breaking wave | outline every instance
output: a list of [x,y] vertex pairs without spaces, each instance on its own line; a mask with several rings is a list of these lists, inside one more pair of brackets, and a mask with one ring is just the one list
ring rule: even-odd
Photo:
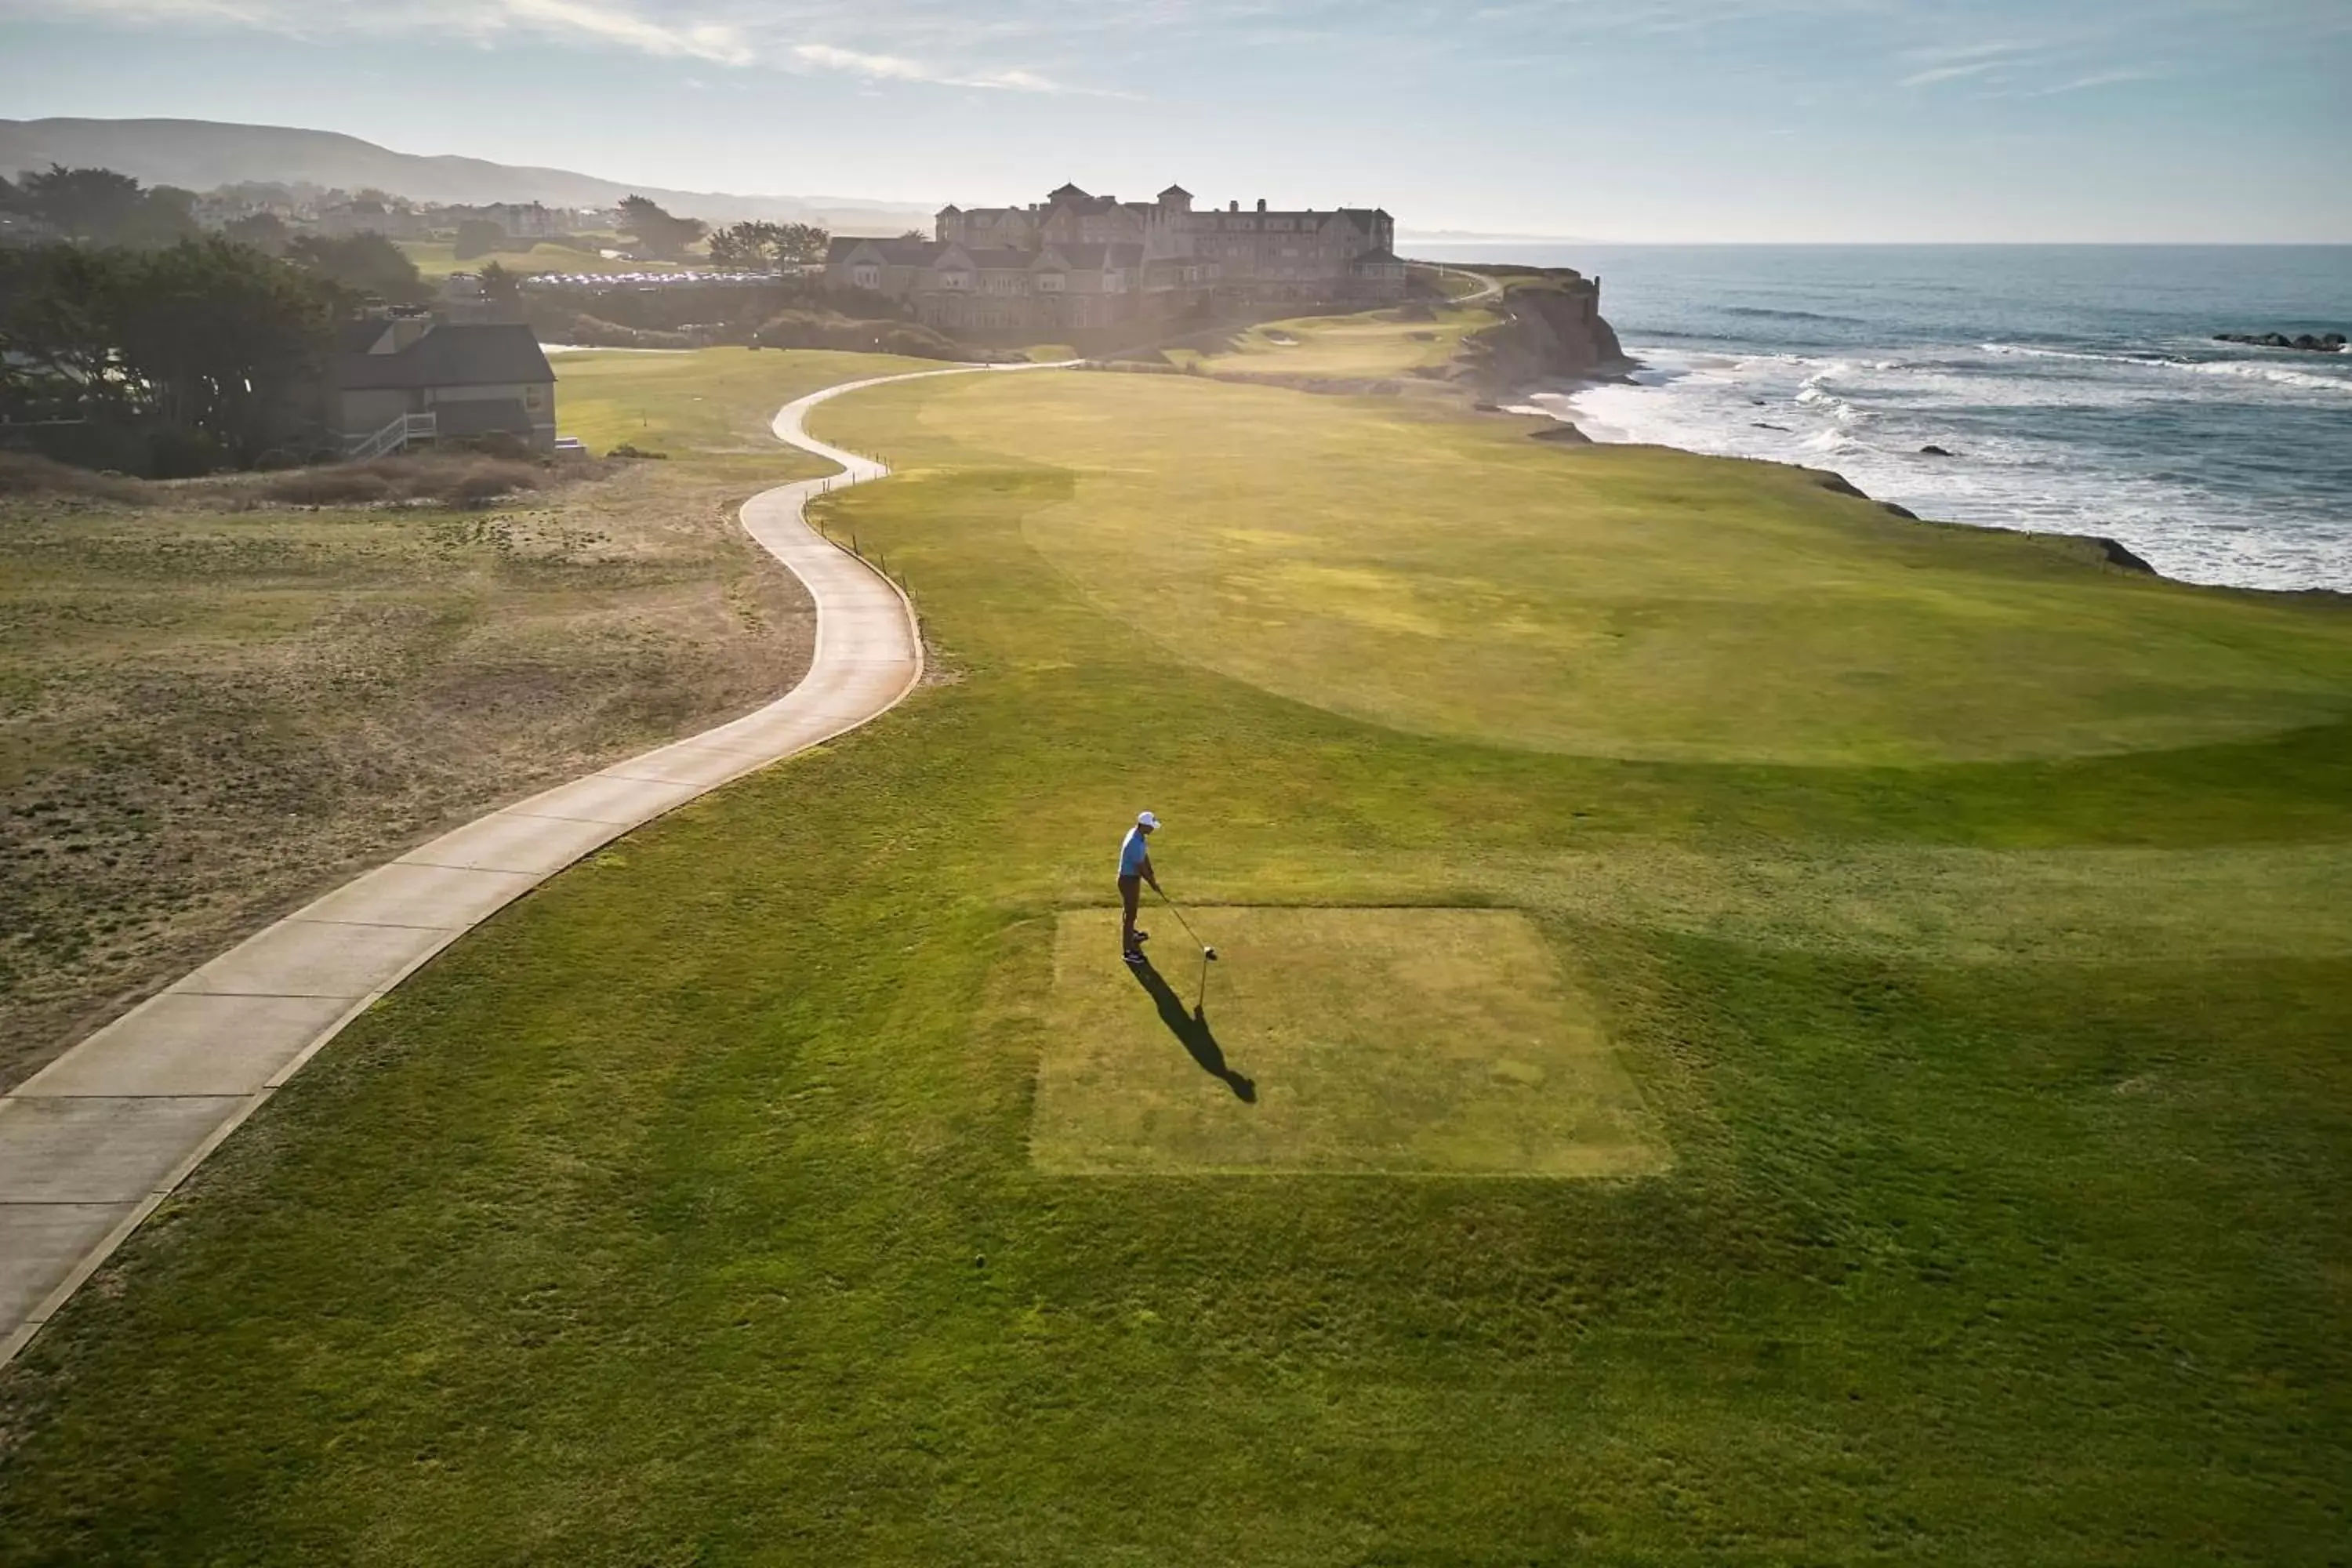
[[1990,342],[1979,345],[1984,352],[1997,356],[2033,358],[2131,366],[2201,374],[2237,376],[2286,386],[2352,395],[2352,374],[2333,376],[2250,359],[2227,357],[2201,359],[2157,355],[2063,350],[2035,345]]

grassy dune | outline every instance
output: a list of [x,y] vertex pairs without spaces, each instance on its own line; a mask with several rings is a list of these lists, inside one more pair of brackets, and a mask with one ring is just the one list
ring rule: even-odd
[[[1160,378],[1067,375],[929,382],[828,405],[819,432],[905,461],[904,476],[829,503],[913,582],[938,676],[886,721],[669,816],[512,908],[376,1008],[244,1130],[0,1381],[0,1552],[15,1560],[1175,1563],[2328,1563],[2346,1538],[2352,922],[2338,894],[2352,835],[2342,612],[2137,581],[2036,542],[1897,523],[1791,474],[1646,452],[1565,452],[1385,405]],[[1655,1173],[1610,1178],[1190,1174],[1268,1130],[1202,1120],[1249,1105],[1145,986],[1087,973],[1118,830],[1139,805],[1160,811],[1160,869],[1238,966],[1205,1010],[1227,1070],[1274,1110],[1312,1081],[1313,1017],[1345,1011],[1360,1072],[1466,1105],[1537,1083],[1513,1062],[1634,1090]],[[1384,1057],[1376,972],[1484,974],[1450,1043],[1496,1069],[1471,1079]],[[1477,953],[1428,930],[1353,910],[1519,910]],[[1423,1114],[1395,1097],[1364,1096],[1342,1154]],[[1070,1176],[1118,1135],[1165,1153],[1148,1173]],[[1149,1063],[1068,1038],[1069,1019],[1100,1018]],[[1108,1072],[1181,1115],[1140,1125]],[[1511,1005],[1499,974],[1552,975]],[[1507,1048],[1535,1028],[1562,1055]]]
[[75,1039],[278,913],[455,819],[769,699],[804,670],[812,628],[801,587],[740,534],[733,507],[759,486],[823,466],[779,452],[758,409],[829,382],[900,362],[853,355],[759,355],[567,356],[560,363],[562,420],[602,450],[627,437],[674,456],[480,507],[295,505],[286,497],[350,498],[350,470],[116,487],[140,503],[84,495],[0,494],[0,1084],[15,1082]]

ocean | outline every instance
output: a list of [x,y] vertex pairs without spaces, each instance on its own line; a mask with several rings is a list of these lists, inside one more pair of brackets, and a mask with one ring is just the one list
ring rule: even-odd
[[2352,356],[2216,343],[2216,331],[2352,332],[2352,247],[1664,247],[1411,245],[1416,256],[1574,267],[1601,279],[1601,308],[1641,367],[1629,384],[1564,389],[1537,399],[1597,440],[1645,442],[1832,468],[1872,495],[1934,518],[2032,531],[2107,535],[2176,579],[2265,588],[2352,590]]

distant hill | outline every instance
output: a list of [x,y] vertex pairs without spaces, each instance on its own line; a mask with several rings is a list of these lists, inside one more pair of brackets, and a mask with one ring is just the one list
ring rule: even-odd
[[52,119],[0,121],[0,174],[58,163],[112,168],[150,184],[167,184],[197,190],[244,181],[301,182],[352,190],[371,186],[419,202],[465,204],[535,201],[561,206],[607,206],[631,194],[642,194],[680,215],[720,223],[745,218],[818,222],[843,232],[896,233],[912,226],[927,226],[931,209],[908,204],[828,196],[750,195],[681,191],[615,182],[565,170],[506,165],[473,158],[402,153],[349,135],[311,130],[183,120]]

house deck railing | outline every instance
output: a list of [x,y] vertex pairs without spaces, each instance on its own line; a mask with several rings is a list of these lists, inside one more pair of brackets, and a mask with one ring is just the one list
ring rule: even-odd
[[405,448],[410,443],[435,440],[437,437],[437,415],[430,411],[422,413],[405,413],[395,417],[382,428],[372,434],[349,437],[346,443],[346,458],[357,460],[365,460]]

